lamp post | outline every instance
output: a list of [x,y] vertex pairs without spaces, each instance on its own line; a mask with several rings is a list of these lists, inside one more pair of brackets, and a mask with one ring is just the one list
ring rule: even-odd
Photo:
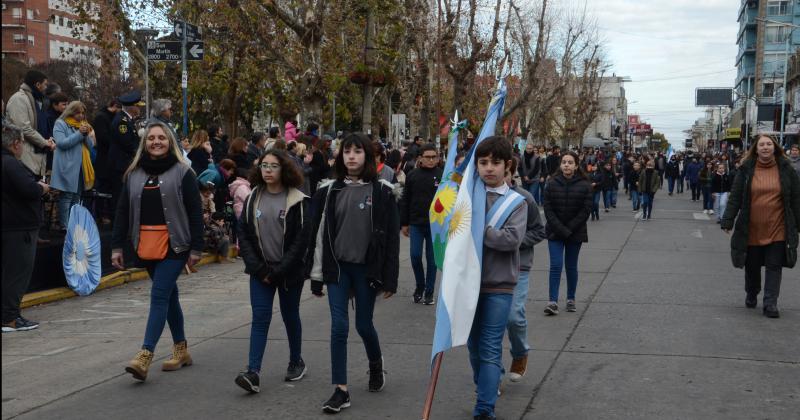
[[786,98],[786,90],[788,67],[788,63],[790,48],[790,42],[795,28],[800,28],[800,26],[785,22],[776,21],[762,18],[757,18],[758,21],[779,25],[792,28],[791,29],[785,40],[785,52],[783,78],[783,92],[781,102],[780,140],[781,147],[784,145],[785,108]]
[[150,117],[150,103],[149,80],[149,58],[147,54],[147,45],[150,39],[158,35],[159,31],[154,29],[148,28],[143,28],[135,31],[136,34],[144,38],[145,45],[145,49],[144,53],[145,57],[145,87],[146,119]]

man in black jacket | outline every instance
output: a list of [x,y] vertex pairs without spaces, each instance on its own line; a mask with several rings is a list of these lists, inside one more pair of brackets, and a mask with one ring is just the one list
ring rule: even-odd
[[547,156],[546,161],[547,170],[549,171],[548,177],[553,177],[559,168],[561,156],[560,155],[560,146],[553,146],[551,154]]
[[[96,180],[96,188],[99,193],[111,194],[112,189],[109,177],[109,167],[108,163],[109,149],[112,139],[112,122],[122,107],[121,103],[116,98],[109,101],[106,107],[100,110],[96,115],[92,123],[95,132],[96,140],[96,150],[97,154],[94,164],[94,168]],[[108,200],[99,200],[97,210],[101,218],[101,224],[110,224],[115,209],[112,209]]]
[[[427,143],[420,148],[420,166],[410,172],[407,177],[403,197],[400,202],[400,222],[403,235],[410,238],[410,257],[416,281],[416,288],[413,296],[414,302],[429,305],[434,303],[433,296],[437,270],[435,262],[429,217],[429,210],[442,177],[442,169],[438,167],[438,154],[433,144]],[[427,268],[427,276],[423,269],[422,258],[423,241],[425,245]]]
[[20,129],[12,125],[4,123],[2,129],[2,258],[4,262],[2,269],[2,332],[26,331],[37,328],[39,323],[22,318],[20,311],[20,302],[28,287],[34,266],[39,228],[41,224],[41,196],[49,191],[49,186],[41,181],[24,165],[19,161],[22,151],[23,137]]

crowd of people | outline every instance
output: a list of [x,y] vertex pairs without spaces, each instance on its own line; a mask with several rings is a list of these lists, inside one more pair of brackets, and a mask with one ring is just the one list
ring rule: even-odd
[[[8,105],[3,122],[3,258],[19,262],[3,266],[3,332],[35,329],[39,324],[22,317],[18,305],[31,277],[42,218],[42,196],[57,189],[58,221],[63,228],[69,225],[69,210],[90,189],[106,192],[113,198],[95,209],[98,222],[112,227],[111,263],[120,270],[132,265],[146,268],[152,281],[151,301],[142,347],[124,369],[138,380],[146,380],[161,333],[168,323],[173,340],[173,355],[161,365],[165,372],[193,364],[186,338],[177,281],[183,269],[193,270],[204,251],[211,251],[227,262],[230,247],[237,249],[250,283],[252,318],[247,366],[233,381],[249,393],[259,393],[261,368],[276,294],[290,347],[286,381],[300,381],[308,371],[302,356],[302,323],[298,306],[306,279],[314,296],[327,298],[331,316],[330,349],[332,394],[321,409],[335,414],[351,405],[347,365],[350,298],[355,302],[356,329],[363,342],[368,360],[369,392],[379,392],[387,385],[383,351],[373,319],[376,298],[388,299],[398,291],[400,235],[408,237],[415,284],[413,304],[433,305],[437,270],[429,215],[443,172],[444,150],[418,136],[407,146],[385,144],[373,136],[359,133],[320,134],[315,123],[300,133],[296,120],[249,136],[230,139],[218,125],[194,131],[189,139],[180,139],[171,123],[171,102],[156,100],[147,119],[140,118],[141,97],[136,91],[110,101],[89,124],[84,104],[54,93],[46,98],[47,78],[32,71]],[[795,144],[787,155],[771,136],[759,136],[748,150],[717,153],[653,153],[591,148],[570,150],[526,144],[519,150],[506,138],[497,136],[484,139],[474,150],[475,168],[486,189],[487,214],[496,206],[509,206],[505,216],[488,224],[483,234],[481,289],[468,345],[476,392],[474,419],[493,419],[503,371],[502,342],[507,330],[511,347],[510,381],[519,381],[527,371],[529,345],[525,308],[535,245],[546,240],[549,253],[549,296],[543,312],[549,316],[559,315],[561,272],[566,272],[565,312],[577,312],[578,262],[582,244],[589,241],[589,223],[599,221],[601,214],[616,211],[620,189],[644,222],[652,219],[656,193],[667,183],[667,195],[683,194],[685,185],[706,215],[714,215],[724,231],[730,232],[733,266],[745,268],[746,307],[755,307],[761,290],[761,266],[766,266],[763,313],[776,318],[782,267],[794,267],[800,226],[800,151]],[[458,154],[461,162],[474,139],[469,137]],[[132,248],[135,261],[126,261],[125,248]]]

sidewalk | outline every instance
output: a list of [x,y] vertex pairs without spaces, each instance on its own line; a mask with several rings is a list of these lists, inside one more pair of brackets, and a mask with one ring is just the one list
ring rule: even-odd
[[[800,269],[785,270],[780,302],[782,319],[765,319],[759,311],[744,308],[743,273],[730,265],[728,237],[684,196],[658,194],[651,222],[637,221],[624,196],[613,213],[602,213],[600,222],[590,222],[589,243],[584,245],[579,266],[578,311],[545,318],[548,260],[546,244],[537,245],[528,305],[529,335],[532,347],[528,373],[520,383],[506,383],[496,411],[500,419],[789,419],[800,410]],[[134,282],[79,298],[28,309],[24,315],[43,323],[38,331],[2,335],[2,419],[135,419],[139,418],[212,419],[232,418],[303,419],[328,418],[319,408],[331,393],[328,343],[330,323],[327,301],[304,293],[300,311],[304,326],[303,356],[309,368],[308,377],[295,384],[281,381],[288,361],[287,341],[276,304],[263,370],[261,394],[247,395],[232,382],[247,361],[250,314],[248,282],[240,264],[210,265],[178,280],[194,365],[177,372],[160,372],[160,361],[169,356],[170,333],[166,330],[156,351],[157,360],[146,383],[136,383],[122,369],[141,345],[149,299],[150,282]],[[411,304],[413,285],[407,242],[402,242],[400,292],[389,300],[378,299],[375,319],[388,370],[386,390],[377,394],[367,393],[366,356],[355,328],[351,326],[348,370],[353,406],[338,416],[347,419],[419,419],[427,382],[435,308]],[[433,411],[433,419],[470,419],[475,392],[465,348],[446,353]]]

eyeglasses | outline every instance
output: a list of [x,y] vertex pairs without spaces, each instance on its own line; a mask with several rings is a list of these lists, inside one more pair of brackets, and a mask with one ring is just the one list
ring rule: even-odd
[[262,170],[271,171],[275,171],[280,170],[281,166],[280,164],[276,164],[262,163],[257,166]]

